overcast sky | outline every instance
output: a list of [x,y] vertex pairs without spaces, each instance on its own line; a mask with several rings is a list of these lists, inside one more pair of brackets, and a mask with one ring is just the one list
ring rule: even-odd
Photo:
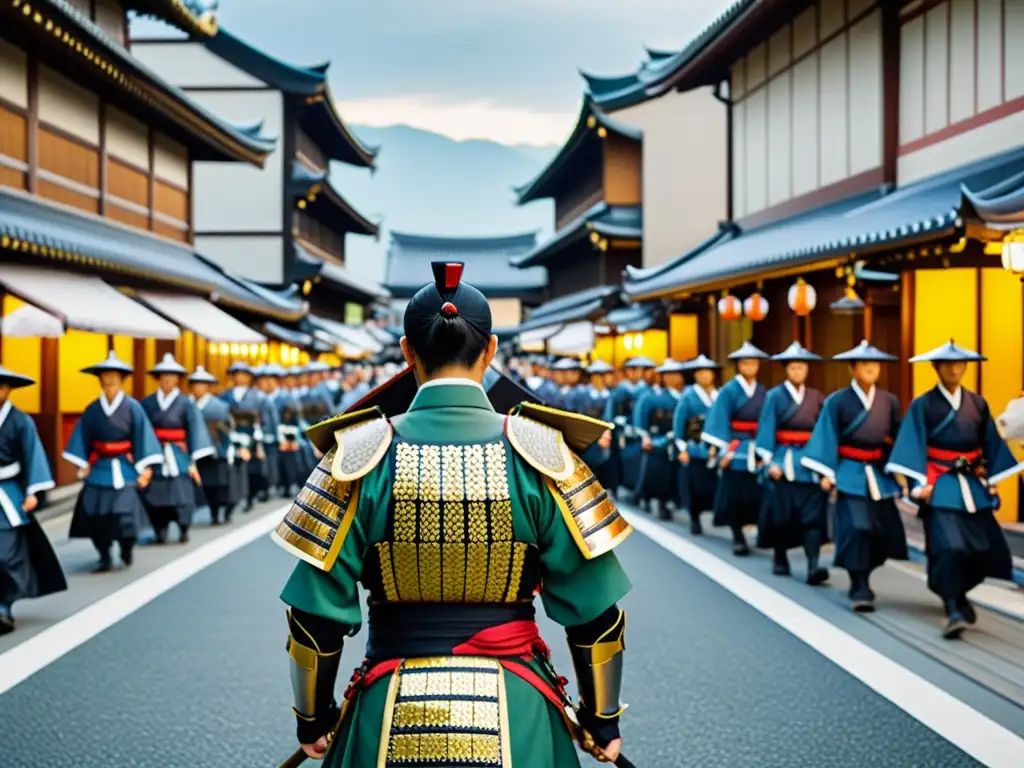
[[234,33],[293,63],[309,64],[331,59],[332,88],[347,121],[376,126],[406,124],[458,138],[487,138],[504,143],[557,144],[569,133],[577,111],[583,87],[578,68],[597,74],[620,74],[633,70],[643,56],[643,47],[679,49],[729,4],[729,0],[286,0],[220,0],[220,21]]

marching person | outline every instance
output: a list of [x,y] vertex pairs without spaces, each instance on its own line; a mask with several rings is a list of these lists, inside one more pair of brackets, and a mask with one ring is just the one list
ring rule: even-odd
[[825,399],[821,391],[806,386],[809,365],[823,360],[795,341],[784,351],[771,359],[784,365],[786,381],[767,392],[755,442],[757,452],[767,470],[766,502],[762,507],[758,528],[758,547],[773,550],[773,574],[789,576],[791,571],[787,551],[792,548],[803,547],[807,560],[806,583],[818,586],[828,580],[828,570],[819,566],[820,550],[827,537],[827,496],[820,486],[820,479],[800,462]]
[[770,357],[748,341],[728,357],[736,362],[737,376],[723,386],[708,413],[701,439],[711,445],[710,455],[716,458],[720,472],[714,507],[714,525],[730,527],[733,538],[733,555],[747,556],[751,553],[743,531],[744,526],[757,523],[761,507],[763,488],[759,482],[757,454],[754,441],[765,398],[765,389],[756,379],[761,361]]
[[114,541],[118,542],[121,562],[130,568],[144,510],[140,494],[151,481],[154,468],[163,463],[164,455],[152,426],[141,405],[123,391],[124,378],[134,372],[132,366],[118,359],[112,349],[107,360],[81,370],[98,378],[101,389],[100,397],[88,405],[76,425],[62,455],[64,459],[77,466],[84,482],[76,503],[69,534],[70,538],[90,538],[99,554],[98,573],[112,569],[111,546]]
[[558,389],[551,377],[551,364],[546,355],[538,355],[532,360],[533,375],[527,379],[527,387],[544,402],[550,402],[556,397]]
[[250,497],[264,503],[276,492],[280,484],[278,431],[279,415],[273,394],[277,387],[277,380],[283,371],[278,365],[271,363],[258,366],[254,371],[256,387],[260,397],[259,411],[262,434],[263,472],[258,476],[250,478]]
[[157,379],[158,390],[141,400],[141,405],[154,429],[155,434],[162,447],[163,455],[162,465],[141,495],[158,544],[166,542],[169,524],[174,521],[178,527],[180,544],[189,542],[188,533],[196,506],[195,485],[201,483],[201,477],[196,465],[197,461],[216,453],[202,414],[191,400],[182,396],[179,387],[181,377],[187,374],[187,369],[175,360],[173,354],[169,353],[147,373]]
[[[576,411],[598,421],[602,418],[606,401],[610,392],[606,382],[609,374],[614,371],[611,365],[601,360],[596,360],[585,369],[590,378],[590,383],[581,389]],[[614,488],[617,484],[617,476],[611,454],[612,442],[612,431],[607,429],[604,434],[581,454],[581,459],[594,470],[595,475],[605,488]]]
[[632,419],[636,401],[649,387],[645,377],[647,372],[655,368],[656,364],[647,357],[635,357],[625,363],[625,378],[611,392],[606,402],[604,420],[615,425],[616,450],[614,454],[619,467],[620,488],[624,488],[629,494],[633,493],[638,484],[641,455],[643,451],[641,437],[634,432]]
[[196,487],[197,506],[206,506],[210,509],[211,524],[230,523],[233,510],[240,500],[247,485],[243,478],[247,476],[247,467],[237,456],[237,448],[232,439],[235,428],[228,403],[213,394],[212,387],[218,383],[217,378],[198,365],[196,369],[189,377],[190,398],[204,421],[215,453],[197,458],[196,465],[201,481]]
[[51,489],[55,486],[41,441],[33,419],[12,404],[9,398],[12,390],[34,385],[34,380],[0,366],[0,636],[14,631],[16,625],[12,610],[16,601],[39,597],[66,590],[67,584],[60,563],[46,535],[33,515],[39,505],[38,494]]
[[244,467],[242,492],[240,497],[244,502],[243,512],[248,512],[252,510],[254,497],[263,484],[262,477],[264,473],[263,431],[260,417],[262,400],[259,392],[252,388],[254,377],[254,370],[242,361],[235,361],[227,370],[232,379],[233,386],[224,393],[223,397],[229,405],[235,429],[231,436],[236,449],[236,457],[240,459]]
[[[293,488],[300,487],[308,473],[310,463],[307,454],[308,449],[303,433],[303,420],[300,400],[293,387],[278,388],[274,401],[278,410],[277,436],[279,453],[279,473],[282,489],[285,495],[291,494]],[[295,377],[288,371],[284,381],[294,383]]]
[[1012,576],[1012,556],[994,512],[998,505],[997,483],[1024,471],[1024,463],[1018,463],[999,433],[985,398],[960,386],[968,364],[987,359],[976,352],[958,346],[952,342],[910,359],[910,363],[932,363],[938,378],[937,386],[911,401],[885,468],[909,484],[911,498],[918,502],[926,536],[928,588],[942,600],[948,621],[943,633],[946,638],[957,637],[978,618],[966,594],[987,577],[1010,580]]
[[682,365],[684,371],[692,372],[694,383],[683,392],[673,418],[673,434],[679,465],[677,486],[678,492],[678,512],[689,516],[691,534],[702,535],[701,513],[713,509],[718,479],[718,474],[713,461],[710,457],[709,445],[701,440],[708,412],[718,397],[718,390],[715,386],[715,371],[721,366],[701,353],[694,359]]
[[573,358],[563,358],[555,363],[553,370],[554,375],[561,378],[557,393],[548,404],[563,410],[578,411],[578,403],[580,395],[580,380],[582,367],[579,361]]
[[[334,414],[335,407],[333,398],[323,386],[322,379],[324,371],[330,367],[324,363],[315,361],[308,364],[305,369],[308,376],[308,388],[301,398],[303,413],[310,424],[314,424]],[[355,391],[349,393],[351,397]]]
[[834,535],[835,543],[834,566],[848,571],[850,579],[849,595],[853,611],[873,612],[875,596],[869,585],[870,573],[889,559],[906,560],[908,555],[905,531],[895,501],[900,489],[895,480],[884,472],[886,455],[900,427],[900,406],[897,397],[876,387],[882,362],[894,362],[896,358],[875,348],[866,339],[857,347],[832,358],[849,363],[852,377],[851,385],[828,395],[801,458],[802,466],[822,477],[820,484],[825,493],[836,491]]
[[679,404],[684,380],[682,363],[669,358],[655,370],[661,376],[662,385],[649,388],[636,399],[633,415],[633,426],[641,441],[642,451],[639,478],[634,494],[635,499],[657,504],[659,516],[663,519],[672,518],[667,505],[672,501],[676,491],[676,473],[672,461],[675,450],[674,446],[673,419]]
[[[429,747],[429,757],[408,764],[447,765],[468,762],[535,768],[579,766],[558,680],[535,621],[534,596],[538,585],[547,616],[565,627],[580,693],[578,720],[589,736],[571,726],[589,751],[605,761],[618,759],[625,618],[617,604],[631,585],[612,551],[632,530],[569,446],[581,448],[603,432],[603,425],[527,404],[508,417],[494,411],[481,385],[496,348],[488,302],[480,292],[459,280],[462,265],[434,264],[435,282],[421,289],[407,305],[402,350],[420,385],[408,411],[390,421],[374,410],[338,416],[310,433],[326,456],[275,533],[275,540],[299,560],[281,595],[288,607],[289,641],[298,738],[304,753],[332,768],[392,764],[389,755],[404,754],[410,732]],[[362,624],[359,582],[370,592],[366,661],[353,677],[340,713],[333,698],[342,645]],[[312,502],[330,522],[331,545],[319,538],[326,525],[305,511]],[[472,707],[466,709],[466,689],[459,669],[476,679]],[[572,519],[584,499],[596,502],[586,509],[587,527]]]

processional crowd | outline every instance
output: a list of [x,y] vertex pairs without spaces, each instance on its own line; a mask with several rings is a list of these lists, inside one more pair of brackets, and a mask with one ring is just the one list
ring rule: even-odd
[[[191,373],[169,353],[147,373],[156,380],[157,390],[138,402],[124,391],[124,380],[135,371],[112,351],[107,359],[83,370],[97,378],[101,394],[83,411],[61,457],[77,467],[82,486],[72,515],[70,538],[90,538],[99,556],[97,572],[110,571],[114,565],[112,552],[115,541],[122,566],[129,567],[147,519],[157,544],[164,544],[173,523],[181,543],[186,543],[197,511],[207,509],[211,525],[230,524],[234,510],[250,511],[255,503],[276,496],[290,499],[316,466],[321,456],[304,433],[311,424],[349,408],[370,391],[372,382],[392,376],[397,367],[350,363],[336,367],[320,361],[286,368],[274,363],[252,367],[240,361],[231,365],[224,385],[201,366]],[[0,635],[14,631],[13,603],[67,589],[66,580],[55,552],[35,517],[40,495],[56,485],[33,419],[12,404],[10,390],[35,384],[33,380],[0,366],[0,544]]]
[[[850,365],[852,383],[828,396],[805,385],[810,365],[825,362],[796,342],[779,354],[769,355],[747,342],[729,356],[738,374],[719,389],[714,385],[719,364],[703,355],[684,363],[669,359],[659,366],[645,357],[631,358],[620,371],[599,360],[584,368],[577,360],[536,357],[511,360],[511,368],[537,397],[550,405],[613,423],[615,428],[583,456],[606,487],[662,518],[688,517],[692,535],[702,534],[701,514],[712,511],[714,525],[730,528],[735,556],[751,554],[744,527],[757,525],[756,547],[772,550],[774,575],[790,576],[789,550],[802,547],[807,560],[806,583],[817,586],[829,580],[829,571],[820,565],[821,548],[831,539],[835,543],[834,566],[848,571],[850,607],[859,612],[874,611],[876,597],[870,586],[871,573],[889,559],[908,560],[908,544],[901,511],[920,517],[926,535],[927,587],[941,599],[948,620],[942,635],[955,638],[978,619],[966,594],[986,578],[1011,579],[1012,556],[995,515],[999,502],[996,484],[1024,470],[1001,437],[985,398],[960,386],[967,365],[985,358],[951,342],[909,361],[933,364],[938,380],[934,388],[913,400],[904,416],[897,397],[876,386],[882,365],[898,360],[865,341],[832,359]],[[767,359],[784,365],[786,381],[768,391],[756,380],[760,365]]]

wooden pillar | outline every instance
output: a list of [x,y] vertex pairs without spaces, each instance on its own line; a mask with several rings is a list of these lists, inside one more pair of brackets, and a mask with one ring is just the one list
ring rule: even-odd
[[882,66],[883,72],[882,83],[883,121],[882,130],[883,182],[895,185],[897,179],[897,167],[899,143],[900,81],[901,63],[901,29],[900,12],[902,3],[884,1],[881,5],[882,23]]
[[911,271],[903,271],[901,275],[901,344],[899,370],[900,368],[900,401],[905,409],[913,398],[913,385],[911,365],[908,361],[914,354],[915,277],[915,273]]
[[27,63],[27,109],[26,114],[27,148],[27,163],[28,167],[27,180],[27,191],[31,194],[37,194],[38,190],[39,140],[39,81],[38,64],[34,57],[30,57]]
[[155,189],[155,131],[150,127],[148,131],[148,188],[147,197],[148,219],[147,226],[150,231],[154,231]]
[[40,403],[38,425],[46,453],[55,476],[59,483],[61,461],[60,457],[63,450],[62,416],[59,410],[59,359],[58,338],[41,338]]
[[101,101],[98,108],[99,126],[99,140],[98,155],[99,169],[98,184],[99,190],[98,215],[105,216],[106,212],[106,201],[108,190],[108,166],[107,143],[107,116],[106,103]]
[[145,339],[138,339],[133,339],[133,363],[135,370],[133,377],[132,388],[132,395],[136,400],[140,400],[145,397],[146,355],[146,344]]

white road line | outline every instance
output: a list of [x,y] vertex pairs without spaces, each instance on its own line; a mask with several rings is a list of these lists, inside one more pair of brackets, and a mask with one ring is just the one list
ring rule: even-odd
[[1024,754],[1024,739],[1000,725],[933,684],[903,667],[807,609],[681,536],[638,514],[627,514],[629,521],[636,530],[681,560],[693,567],[808,645],[835,664],[926,726],[983,764],[992,768],[1020,768]]
[[0,696],[26,679],[195,574],[272,531],[280,521],[288,507],[283,507],[259,517],[241,527],[214,540],[142,577],[74,614],[19,645],[0,655]]

